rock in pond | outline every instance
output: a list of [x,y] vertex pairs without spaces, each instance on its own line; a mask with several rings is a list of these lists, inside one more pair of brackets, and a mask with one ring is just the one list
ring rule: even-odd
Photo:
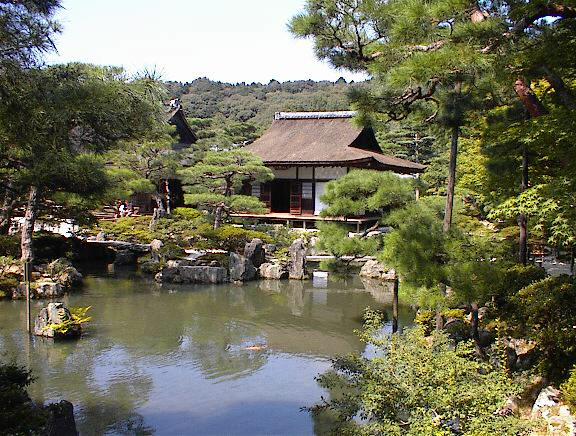
[[288,272],[285,268],[278,264],[270,263],[263,263],[259,268],[259,274],[261,278],[268,279],[274,279],[276,280],[288,278]]
[[196,266],[180,266],[176,267],[166,267],[154,277],[156,281],[170,283],[205,283],[216,284],[228,282],[228,277],[227,270],[222,267]]
[[41,309],[35,320],[33,334],[39,336],[49,337],[51,338],[58,337],[62,337],[62,338],[79,336],[81,332],[81,325],[72,325],[65,333],[56,331],[50,326],[54,325],[58,325],[63,323],[72,319],[72,316],[69,310],[60,302],[55,303],[49,303],[47,307]]
[[137,260],[137,257],[134,252],[128,249],[120,249],[116,251],[116,255],[114,260],[114,264],[117,265],[128,265],[135,264]]
[[82,284],[83,276],[66,258],[59,258],[48,265],[47,269],[52,279],[60,284],[64,288],[69,288],[78,286]]
[[296,239],[292,244],[289,250],[290,263],[289,268],[289,278],[298,280],[307,279],[306,268],[306,249],[304,244],[301,239]]
[[162,241],[158,239],[155,239],[150,242],[151,255],[152,261],[160,262],[161,258],[160,251],[164,245]]
[[[54,282],[50,280],[46,279],[41,281],[32,282],[30,292],[32,298],[55,298],[60,297],[64,295],[64,291],[60,283]],[[25,282],[21,282],[16,288],[13,292],[12,297],[14,299],[22,299],[26,298],[26,286]]]
[[385,266],[376,260],[370,259],[363,265],[361,269],[359,274],[360,276],[372,278],[389,281],[396,279],[396,273],[394,269],[390,269]]
[[257,270],[250,260],[246,257],[233,252],[230,255],[229,261],[230,281],[247,281],[255,279]]
[[256,268],[260,267],[265,261],[265,251],[263,247],[263,241],[257,238],[253,238],[250,242],[245,243],[244,256],[249,259]]
[[47,436],[77,436],[78,434],[74,416],[74,409],[73,404],[65,400],[62,400],[58,403],[50,404],[44,408],[48,413],[48,417],[45,434]]

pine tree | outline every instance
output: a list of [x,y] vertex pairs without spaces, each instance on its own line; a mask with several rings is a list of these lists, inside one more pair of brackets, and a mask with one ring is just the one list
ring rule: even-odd
[[183,169],[179,173],[183,180],[187,194],[185,194],[185,200],[187,204],[207,208],[214,216],[214,230],[221,226],[224,218],[234,212],[262,212],[266,210],[265,205],[255,197],[239,194],[244,183],[265,182],[273,178],[272,171],[263,165],[262,161],[252,153],[242,150],[233,151],[207,152],[202,160],[190,168]]

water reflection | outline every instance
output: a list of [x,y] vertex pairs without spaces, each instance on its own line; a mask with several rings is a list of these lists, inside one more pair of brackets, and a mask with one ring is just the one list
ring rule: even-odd
[[[391,290],[381,284],[357,279],[319,283],[292,281],[261,281],[243,285],[211,286],[161,286],[130,273],[116,270],[113,277],[100,274],[87,276],[85,289],[64,299],[69,306],[91,305],[94,320],[80,341],[55,343],[39,338],[29,341],[26,333],[23,302],[0,302],[0,344],[2,357],[14,358],[32,368],[37,379],[30,391],[35,399],[50,401],[66,398],[76,404],[77,420],[82,434],[216,434],[220,433],[247,434],[264,433],[287,434],[311,434],[318,425],[308,414],[299,412],[299,407],[311,405],[323,395],[313,378],[330,366],[329,358],[339,354],[366,351],[352,332],[361,326],[361,316],[366,307],[385,310],[391,319]],[[400,306],[400,326],[409,325],[414,315],[408,307]],[[35,302],[34,313],[43,303]]]

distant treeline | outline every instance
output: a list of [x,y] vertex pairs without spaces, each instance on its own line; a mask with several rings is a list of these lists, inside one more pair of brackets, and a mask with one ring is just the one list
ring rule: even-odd
[[180,97],[187,117],[204,119],[209,118],[221,119],[218,124],[241,123],[249,122],[256,127],[258,131],[263,131],[271,122],[275,111],[305,111],[348,110],[347,92],[355,82],[347,83],[345,79],[341,78],[335,82],[306,80],[282,82],[273,79],[268,84],[254,83],[249,84],[243,83],[232,84],[212,81],[206,78],[199,78],[190,82],[166,82],[170,97]]

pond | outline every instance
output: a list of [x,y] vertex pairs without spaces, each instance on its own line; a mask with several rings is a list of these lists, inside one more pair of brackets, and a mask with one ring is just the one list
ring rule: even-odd
[[[314,377],[330,368],[330,357],[351,352],[365,352],[365,346],[355,337],[353,330],[361,327],[361,316],[366,307],[384,310],[392,320],[391,290],[381,283],[354,278],[346,281],[262,281],[239,285],[160,285],[131,271],[85,271],[85,288],[62,299],[69,306],[91,306],[92,321],[79,341],[59,342],[41,338],[30,339],[25,331],[25,303],[21,301],[0,301],[0,360],[19,363],[31,368],[36,379],[29,390],[33,400],[48,402],[66,399],[74,403],[77,425],[81,435],[155,434],[159,435],[260,434],[321,434],[323,423],[300,408],[312,405],[327,394],[316,383]],[[414,314],[410,308],[400,304],[399,328],[411,324]],[[33,301],[32,313],[36,314],[45,302]]]

